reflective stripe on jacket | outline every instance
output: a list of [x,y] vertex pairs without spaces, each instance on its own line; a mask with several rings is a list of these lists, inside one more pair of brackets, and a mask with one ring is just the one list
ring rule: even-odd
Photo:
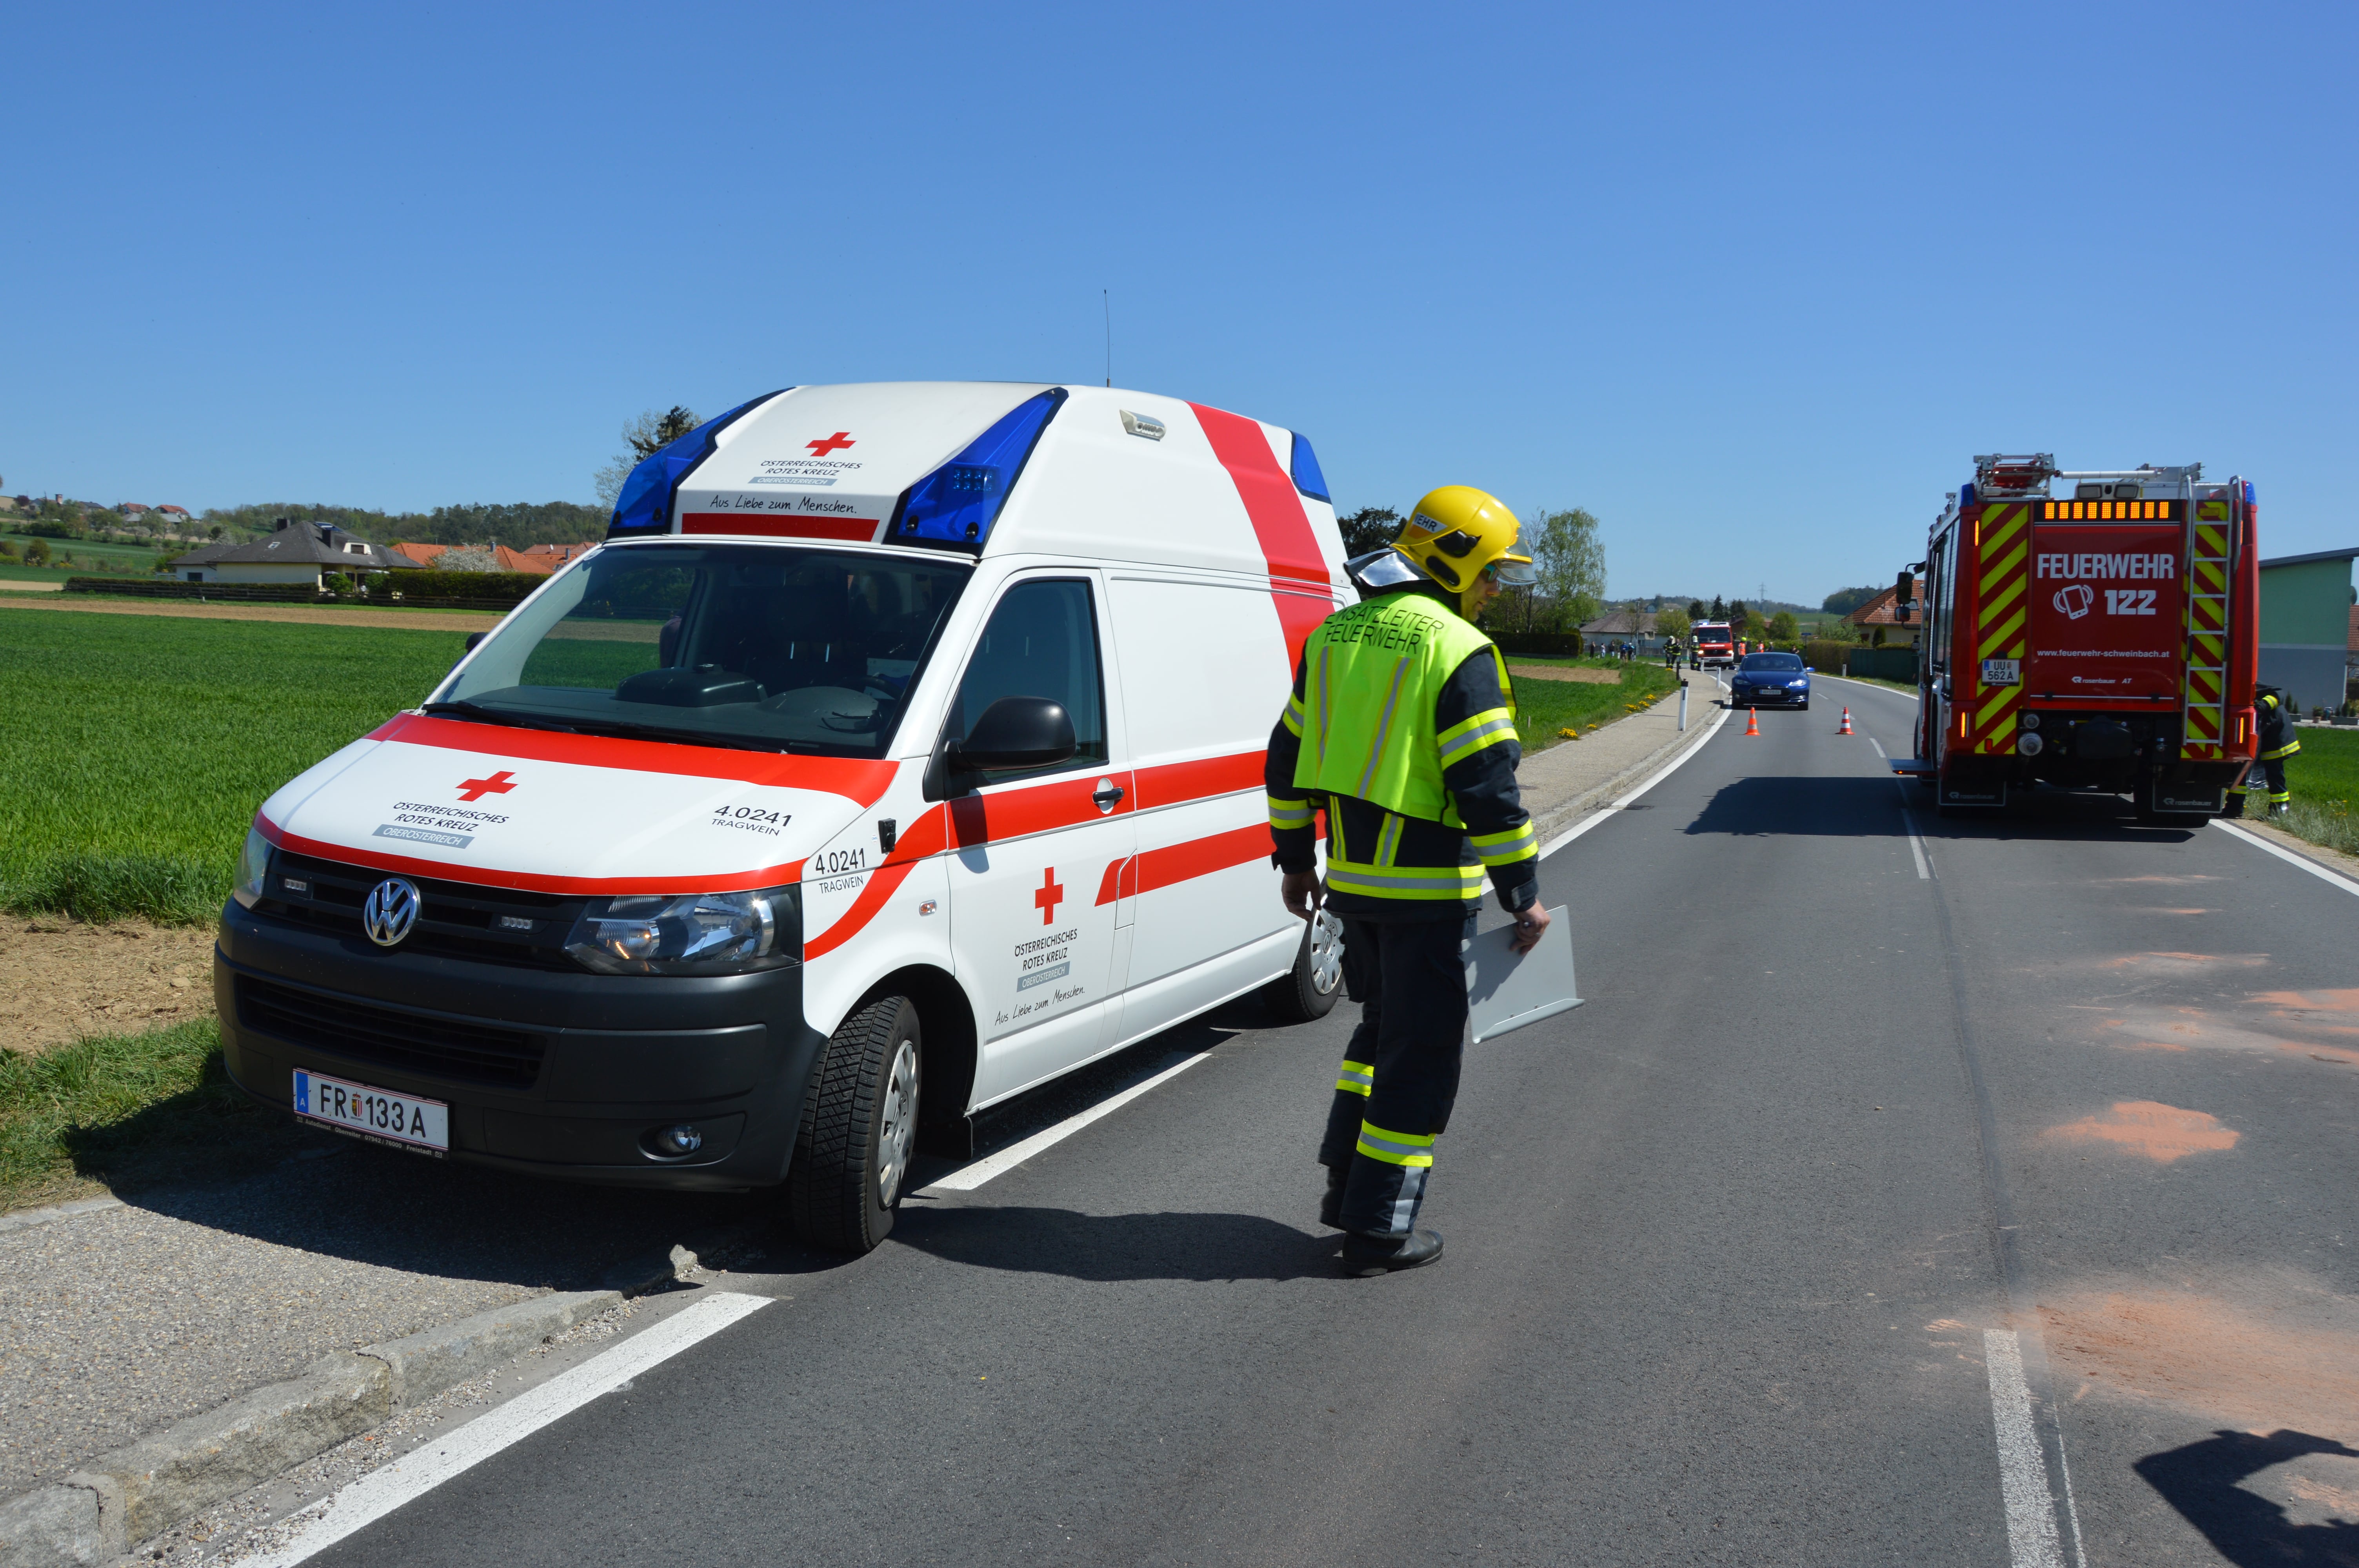
[[2282,758],[2299,752],[2300,743],[2294,727],[2277,697],[2272,694],[2258,697],[2256,724],[2259,745],[2258,760],[2265,761]]
[[1272,734],[1266,770],[1271,827],[1282,869],[1298,872],[1314,868],[1314,814],[1327,813],[1329,894],[1336,913],[1369,918],[1444,918],[1477,902],[1486,867],[1505,908],[1520,911],[1536,896],[1538,844],[1513,779],[1520,751],[1503,661],[1489,640],[1435,597],[1410,590],[1384,595],[1332,615],[1309,639],[1289,701]]

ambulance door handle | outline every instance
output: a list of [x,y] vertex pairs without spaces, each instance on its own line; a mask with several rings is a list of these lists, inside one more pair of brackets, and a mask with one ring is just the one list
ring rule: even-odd
[[1101,779],[1091,798],[1103,814],[1111,813],[1124,797],[1125,792],[1110,779]]

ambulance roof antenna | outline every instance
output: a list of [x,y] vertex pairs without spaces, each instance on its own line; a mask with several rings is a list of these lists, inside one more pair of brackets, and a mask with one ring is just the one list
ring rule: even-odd
[[1105,385],[1111,389],[1111,338],[1110,317],[1110,291],[1102,288],[1102,306],[1104,312],[1106,368]]

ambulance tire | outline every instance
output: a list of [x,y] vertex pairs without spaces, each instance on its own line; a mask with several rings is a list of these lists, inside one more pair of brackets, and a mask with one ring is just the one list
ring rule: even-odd
[[1279,1022],[1291,1024],[1316,1021],[1330,1012],[1343,994],[1342,964],[1343,931],[1341,920],[1322,910],[1306,926],[1291,970],[1266,986],[1263,994],[1266,1006]]
[[908,1184],[908,1162],[915,1148],[923,1039],[918,1009],[907,997],[888,996],[864,1005],[842,1024],[821,1051],[807,1097],[789,1171],[786,1197],[787,1219],[798,1238],[813,1247],[856,1255],[874,1249],[890,1232]]

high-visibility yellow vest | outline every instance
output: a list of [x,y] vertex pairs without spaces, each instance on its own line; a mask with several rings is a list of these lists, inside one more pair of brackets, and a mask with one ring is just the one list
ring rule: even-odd
[[[1486,649],[1497,665],[1501,691],[1510,693],[1505,664],[1492,640],[1444,605],[1422,593],[1400,591],[1350,606],[1329,616],[1306,642],[1304,689],[1299,719],[1301,742],[1293,784],[1301,794],[1353,795],[1397,814],[1462,827],[1443,782],[1443,770],[1453,762],[1515,734],[1512,700],[1437,735],[1435,708],[1443,686],[1466,659]],[[1289,704],[1288,723],[1299,721]]]

